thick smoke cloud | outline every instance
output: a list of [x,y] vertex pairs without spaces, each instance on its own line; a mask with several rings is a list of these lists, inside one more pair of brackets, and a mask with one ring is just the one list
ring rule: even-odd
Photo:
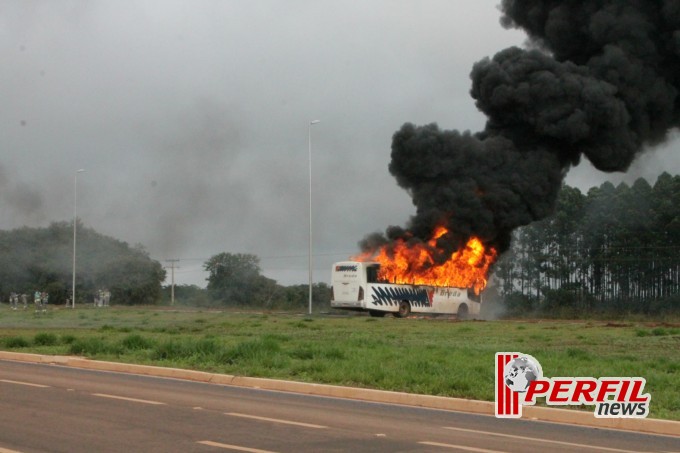
[[362,249],[369,250],[398,238],[414,241],[429,239],[436,225],[445,225],[451,232],[437,242],[445,251],[443,259],[474,235],[501,252],[508,248],[512,230],[551,214],[566,171],[584,156],[598,169],[606,172],[625,171],[644,148],[664,141],[669,130],[677,126],[680,119],[678,92],[680,70],[680,1],[585,1],[505,0],[501,4],[503,26],[523,28],[529,35],[528,49],[508,48],[475,64],[471,73],[471,94],[480,110],[488,116],[485,129],[478,133],[439,130],[436,124],[417,127],[407,123],[394,134],[389,170],[412,197],[416,212],[405,229],[390,226],[385,235],[371,235],[361,242]]

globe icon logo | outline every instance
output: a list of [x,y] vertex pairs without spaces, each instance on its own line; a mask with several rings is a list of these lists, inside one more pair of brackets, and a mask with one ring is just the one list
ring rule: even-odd
[[507,363],[504,368],[504,380],[507,387],[516,392],[523,393],[527,391],[531,382],[542,377],[542,371],[539,363],[533,357],[527,356],[520,356]]

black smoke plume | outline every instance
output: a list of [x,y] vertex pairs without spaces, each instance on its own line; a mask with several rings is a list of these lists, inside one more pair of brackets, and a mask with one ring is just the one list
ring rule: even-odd
[[439,259],[444,260],[474,235],[500,252],[507,250],[513,229],[552,214],[564,176],[584,156],[603,172],[626,171],[638,153],[646,146],[662,142],[671,128],[678,126],[680,117],[678,90],[680,79],[680,0],[568,0],[503,0],[501,23],[506,27],[520,27],[529,34],[528,49],[508,48],[475,64],[471,73],[471,94],[477,106],[488,118],[485,129],[477,133],[440,130],[436,124],[417,126],[407,123],[393,136],[390,171],[412,197],[417,211],[405,228],[389,227],[386,233],[368,236],[360,244],[365,252],[395,240],[427,241],[437,225],[445,225],[451,232],[438,240],[438,244],[445,252]]

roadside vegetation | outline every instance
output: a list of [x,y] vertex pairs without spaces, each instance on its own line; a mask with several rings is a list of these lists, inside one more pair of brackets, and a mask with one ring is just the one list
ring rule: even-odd
[[510,250],[503,254],[494,267],[497,290],[507,313],[513,316],[570,318],[596,315],[614,317],[631,313],[646,316],[680,315],[680,176],[662,173],[653,185],[641,178],[630,185],[623,183],[615,186],[608,182],[592,188],[584,195],[579,189],[565,185],[560,192],[554,214],[540,221],[531,223],[515,232]]
[[[141,245],[132,246],[79,224],[76,310],[65,308],[72,283],[72,223],[55,223],[46,228],[24,228],[0,232],[0,350],[81,356],[94,359],[182,368],[237,375],[265,377],[494,401],[494,353],[515,350],[535,356],[542,364],[546,376],[643,377],[652,396],[650,417],[680,420],[680,177],[663,173],[652,186],[641,178],[631,186],[606,183],[585,193],[565,185],[561,190],[554,215],[517,230],[510,249],[495,264],[490,284],[483,295],[482,315],[495,321],[456,321],[444,318],[400,319],[330,314],[331,289],[325,282],[313,285],[314,318],[292,313],[307,312],[308,285],[283,286],[263,275],[257,255],[217,252],[202,265],[208,274],[206,288],[190,285],[162,287],[166,273],[160,262],[152,259]],[[49,294],[48,313],[35,314],[31,296],[36,291]],[[110,290],[112,307],[95,309],[93,302],[101,289]],[[5,302],[12,298],[18,306],[12,311]]]
[[270,313],[130,307],[54,309],[45,314],[9,310],[4,303],[0,308],[0,349],[8,351],[81,356],[94,359],[182,368],[237,375],[264,377],[494,401],[494,353],[502,351],[518,351],[532,355],[540,361],[546,376],[641,376],[647,379],[646,390],[652,395],[650,417],[680,420],[680,322],[514,320],[461,322],[446,318],[381,319],[364,316],[306,316],[287,313]]

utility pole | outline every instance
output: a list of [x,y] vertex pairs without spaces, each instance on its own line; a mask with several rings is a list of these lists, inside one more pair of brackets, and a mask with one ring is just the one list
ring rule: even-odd
[[179,259],[168,259],[165,261],[170,263],[171,275],[171,306],[174,306],[174,289],[175,285],[174,276],[174,272],[175,268],[180,268],[174,264],[180,261]]

